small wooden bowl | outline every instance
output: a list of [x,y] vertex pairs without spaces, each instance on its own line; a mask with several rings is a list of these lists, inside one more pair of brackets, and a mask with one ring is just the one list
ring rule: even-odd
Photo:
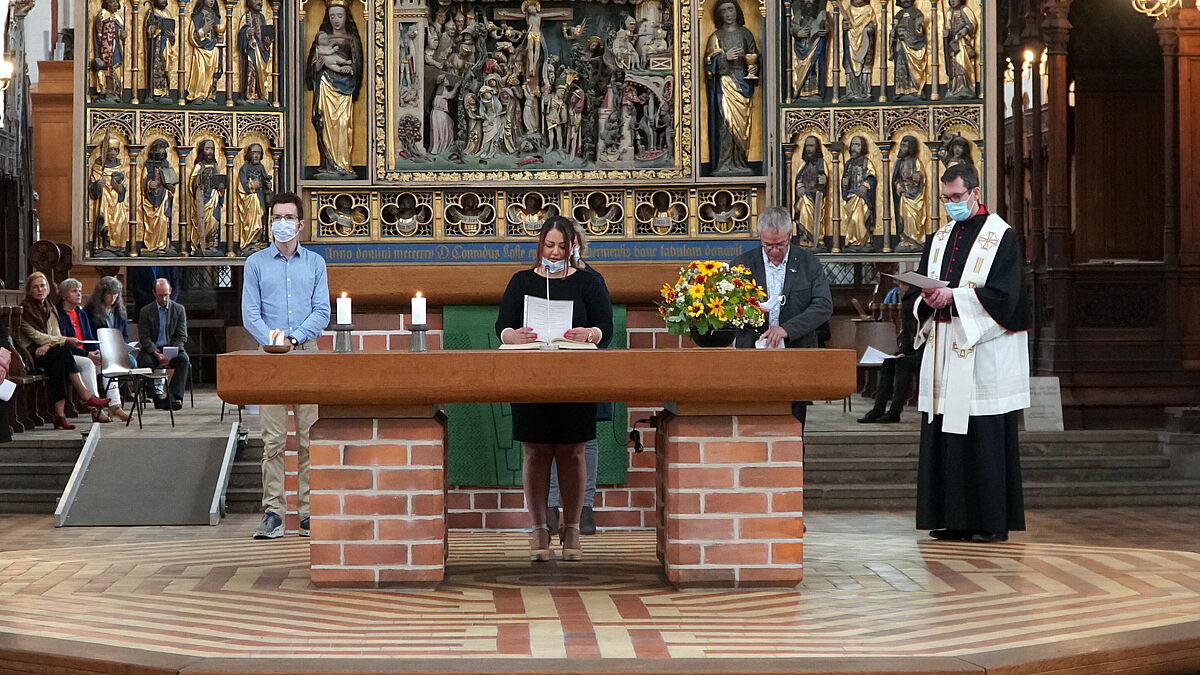
[[263,351],[273,354],[282,354],[287,353],[292,350],[292,345],[290,344],[278,345],[263,345],[262,347]]

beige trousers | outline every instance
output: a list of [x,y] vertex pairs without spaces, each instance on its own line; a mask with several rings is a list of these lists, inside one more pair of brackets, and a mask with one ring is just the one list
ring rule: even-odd
[[262,405],[259,413],[264,450],[262,462],[263,509],[272,511],[282,516],[287,513],[285,497],[285,464],[284,460],[288,430],[288,407],[294,411],[299,446],[298,451],[298,505],[300,517],[309,516],[309,464],[310,430],[318,417],[318,405]]

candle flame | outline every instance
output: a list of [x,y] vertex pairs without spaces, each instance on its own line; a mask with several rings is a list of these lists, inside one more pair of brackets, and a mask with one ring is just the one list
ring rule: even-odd
[[421,291],[417,291],[415,297],[423,297]]
[[348,293],[344,291],[343,290],[340,297],[344,298],[348,297]]

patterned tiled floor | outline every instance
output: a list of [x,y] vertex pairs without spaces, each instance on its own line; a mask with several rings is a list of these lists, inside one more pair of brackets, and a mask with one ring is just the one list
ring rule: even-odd
[[[1200,558],[1194,536],[1200,508],[1052,510],[1030,514],[1031,531],[1006,544],[976,545],[933,542],[913,531],[909,514],[867,513],[818,514],[808,518],[805,583],[797,592],[681,593],[670,590],[659,573],[652,532],[608,533],[586,539],[587,561],[533,566],[523,558],[524,537],[516,534],[452,534],[448,582],[435,593],[318,591],[308,585],[307,541],[297,538],[258,543],[246,537],[254,518],[239,515],[214,528],[54,528],[49,516],[0,516],[0,633],[140,649],[183,656],[263,659],[289,657],[688,658],[959,656],[983,651],[1027,647],[1194,622],[1200,615]],[[1183,544],[1188,550],[1160,550],[1155,543]],[[1192,536],[1176,536],[1184,523]]]

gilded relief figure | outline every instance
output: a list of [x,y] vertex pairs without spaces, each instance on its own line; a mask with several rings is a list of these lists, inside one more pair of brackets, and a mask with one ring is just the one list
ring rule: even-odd
[[709,106],[708,117],[709,160],[714,168],[712,176],[752,175],[752,170],[747,163],[752,127],[752,99],[757,80],[758,47],[750,31],[746,28],[743,12],[736,0],[718,0],[713,11],[715,30],[708,38],[704,53]]
[[793,57],[791,69],[791,93],[793,100],[821,100],[824,94],[826,74],[828,38],[827,13],[826,9],[828,0],[796,0],[792,5],[792,16],[789,22],[789,33],[792,37]]
[[88,67],[91,72],[91,82],[96,100],[107,101],[120,101],[123,93],[123,82],[122,69],[124,65],[125,40],[127,35],[121,0],[103,0],[100,8],[93,20],[93,55]]
[[168,142],[160,138],[154,140],[148,148],[141,189],[141,205],[143,254],[152,253],[166,253],[170,242],[172,220],[174,211],[175,189],[179,182],[179,176],[168,158]]
[[271,64],[275,39],[275,27],[268,24],[263,9],[263,0],[246,0],[246,8],[237,36],[237,42],[240,65],[239,89],[242,103],[270,103],[272,88]]
[[227,177],[221,172],[216,152],[215,141],[206,138],[197,146],[196,157],[188,181],[188,188],[191,205],[189,224],[189,241],[193,255],[219,255],[218,245],[227,185]]
[[430,131],[429,138],[429,153],[436,155],[446,153],[454,148],[456,129],[454,119],[450,112],[450,105],[457,95],[459,87],[450,85],[447,74],[439,74],[437,80],[438,86],[432,102],[429,120]]
[[258,143],[252,143],[245,150],[243,163],[238,172],[235,220],[235,232],[240,254],[244,254],[261,243],[267,210],[267,205],[273,197],[272,176],[262,163],[264,152],[262,145]]
[[152,0],[144,23],[145,51],[147,79],[146,102],[170,100],[171,76],[174,70],[172,63],[176,57],[176,21],[169,8],[167,0]]
[[313,93],[312,123],[317,136],[320,164],[316,178],[354,179],[357,175],[352,163],[354,122],[353,117],[353,106],[361,91],[364,65],[363,47],[358,27],[348,9],[348,0],[329,0],[324,20],[310,48],[307,62],[306,85]]
[[877,177],[869,155],[867,138],[861,136],[854,136],[849,143],[849,158],[844,162],[841,190],[843,203],[842,212],[842,232],[844,236],[846,249],[853,251],[869,251],[871,247],[870,237],[874,231]]
[[948,80],[946,97],[952,99],[968,99],[977,97],[977,78],[979,59],[976,45],[979,25],[976,15],[967,5],[965,0],[948,0],[948,5],[943,33],[945,61]]
[[914,6],[915,0],[899,0],[900,11],[895,14],[890,40],[890,58],[894,63],[894,72],[896,101],[912,100],[922,95],[927,79],[929,56],[928,41],[924,14]]
[[929,218],[928,202],[926,192],[926,175],[921,165],[917,139],[911,135],[906,135],[901,140],[892,176],[893,196],[893,209],[896,216],[896,233],[900,239],[896,251],[913,251],[921,249],[925,238],[928,234]]
[[845,101],[863,101],[872,99],[872,87],[871,80],[876,51],[878,10],[872,0],[843,0],[843,59],[846,81],[846,92],[844,97]]
[[802,164],[795,177],[794,184],[794,218],[799,227],[802,238],[808,238],[813,252],[825,252],[823,225],[825,217],[829,177],[825,162],[824,150],[819,139],[811,135],[805,139],[801,153]]
[[218,36],[225,33],[226,27],[221,20],[221,12],[216,0],[196,0],[190,19],[189,36],[190,49],[188,53],[190,58],[187,85],[187,100],[193,103],[202,104],[216,99],[216,87],[222,74],[220,42]]
[[91,221],[94,227],[94,253],[104,250],[119,254],[125,254],[129,236],[129,215],[127,201],[127,182],[121,158],[121,142],[107,133],[89,173],[91,210]]

